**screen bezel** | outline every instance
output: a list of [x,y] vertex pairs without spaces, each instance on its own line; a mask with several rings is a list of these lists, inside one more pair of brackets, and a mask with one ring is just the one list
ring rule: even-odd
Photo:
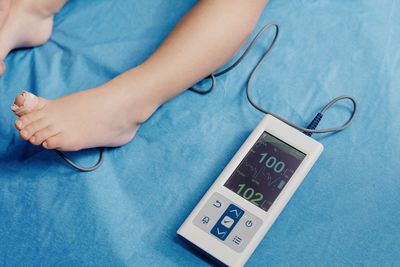
[[[319,157],[323,150],[323,145],[317,141],[305,135],[301,132],[288,125],[271,115],[266,115],[258,124],[252,132],[246,132],[250,135],[241,144],[239,148],[235,147],[231,148],[234,155],[228,162],[225,167],[221,169],[221,172],[204,197],[206,199],[214,192],[219,192],[223,195],[228,197],[232,202],[236,203],[246,210],[261,218],[271,221],[266,218],[274,218],[274,216],[270,217],[271,213],[277,215],[279,211],[283,208],[301,183],[311,168]],[[294,147],[307,155],[294,174],[290,181],[275,201],[267,213],[242,198],[223,185],[244,157],[249,149],[253,146],[261,134],[265,131],[277,137],[284,142]]]

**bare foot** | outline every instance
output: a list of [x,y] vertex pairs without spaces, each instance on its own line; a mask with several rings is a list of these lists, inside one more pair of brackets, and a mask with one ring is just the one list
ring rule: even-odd
[[20,113],[21,117],[16,121],[15,126],[20,132],[21,137],[35,145],[42,145],[47,149],[55,149],[63,151],[74,151],[87,148],[106,146],[111,147],[120,146],[129,142],[134,136],[140,124],[146,120],[158,106],[151,105],[143,92],[132,90],[128,91],[121,88],[119,84],[112,81],[107,84],[95,89],[87,90],[54,100],[48,100],[43,98],[20,95],[16,99],[12,109],[16,114],[25,108],[24,112]]
[[61,7],[65,2],[65,0],[0,0],[0,75],[4,74],[5,68],[4,59],[10,51],[17,48],[38,46],[46,42],[49,38],[51,34],[53,25],[53,16],[58,9],[54,7],[55,3],[60,4],[56,7]]

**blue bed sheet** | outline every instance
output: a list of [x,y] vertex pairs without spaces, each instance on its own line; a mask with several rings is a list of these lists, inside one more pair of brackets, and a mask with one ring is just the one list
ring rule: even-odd
[[[7,72],[0,80],[0,266],[206,266],[211,263],[192,251],[175,236],[177,229],[262,117],[244,98],[244,85],[250,71],[264,49],[260,44],[239,67],[224,77],[218,78],[217,88],[211,95],[201,96],[187,91],[164,105],[141,127],[133,141],[124,147],[107,150],[105,163],[100,170],[90,173],[79,173],[66,166],[55,153],[32,146],[20,140],[13,126],[14,117],[9,108],[15,95],[25,88],[44,97],[53,98],[95,86],[140,63],[153,52],[184,13],[194,5],[196,1],[164,0],[132,1],[77,1],[70,1],[56,17],[54,31],[50,41],[38,48],[15,51],[6,60]],[[350,94],[357,98],[360,108],[354,124],[344,132],[316,137],[326,146],[324,153],[249,261],[247,266],[394,266],[400,263],[400,115],[400,15],[400,2],[387,0],[339,1],[313,0],[285,1],[271,0],[256,29],[273,20],[281,26],[281,35],[275,49],[254,82],[254,94],[260,103],[296,123],[305,125],[325,103],[337,95]],[[342,124],[349,114],[349,105],[343,104],[328,113],[320,127]],[[98,152],[91,150],[71,155],[82,164],[92,164]]]

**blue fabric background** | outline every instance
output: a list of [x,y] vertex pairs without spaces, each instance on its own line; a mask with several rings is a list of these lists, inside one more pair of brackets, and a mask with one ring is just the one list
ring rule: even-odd
[[[8,71],[0,80],[0,266],[74,266],[206,266],[211,264],[187,248],[175,235],[177,229],[262,117],[260,113],[250,107],[244,96],[244,83],[263,50],[260,44],[236,70],[218,79],[216,91],[206,97],[187,92],[162,106],[140,129],[135,139],[124,147],[107,150],[105,164],[99,171],[85,174],[75,172],[63,163],[55,153],[32,146],[20,140],[13,126],[14,117],[9,108],[15,95],[22,89],[50,98],[93,87],[140,63],[153,52],[179,19],[196,2],[174,0],[125,1],[72,1],[56,16],[54,33],[50,41],[41,47],[13,52],[6,60]],[[257,27],[274,20],[281,26],[281,35],[276,47],[256,78],[254,96],[269,109],[299,124],[305,125],[326,102],[340,94],[355,95],[361,108],[354,124],[342,133],[317,137],[325,146],[325,151],[248,263],[249,266],[394,266],[400,263],[400,136],[400,73],[400,1],[368,0],[341,1],[315,0],[271,0]],[[320,127],[340,125],[349,115],[349,105],[340,105],[327,115]],[[71,155],[83,165],[96,161],[96,150]]]

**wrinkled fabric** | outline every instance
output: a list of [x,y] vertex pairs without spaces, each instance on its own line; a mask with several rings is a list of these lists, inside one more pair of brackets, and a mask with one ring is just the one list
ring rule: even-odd
[[[141,63],[154,51],[180,18],[196,2],[173,0],[122,1],[76,1],[68,3],[56,17],[54,31],[50,41],[42,46],[13,52],[6,59],[7,71],[0,81],[0,266],[206,266],[210,264],[204,257],[192,252],[176,235],[176,231],[258,122],[264,116],[251,107],[245,98],[244,89],[246,79],[265,48],[259,43],[238,68],[217,80],[217,89],[205,97],[187,91],[162,106],[139,130],[133,141],[125,146],[106,150],[104,165],[97,172],[79,173],[67,166],[54,152],[35,147],[21,140],[13,125],[15,118],[10,108],[14,98],[24,88],[42,97],[53,98],[96,86]],[[261,68],[253,84],[252,95],[265,107],[300,125],[306,125],[326,102],[339,94],[353,95],[359,102],[359,112],[353,125],[341,133],[314,136],[326,147],[323,154],[249,261],[247,266],[347,266],[352,265],[375,266],[395,266],[400,260],[400,193],[400,119],[399,115],[400,105],[400,1],[334,1],[314,0],[284,1],[272,0],[264,12],[255,31],[272,20],[280,25],[281,35],[270,57]],[[319,127],[329,127],[342,124],[349,115],[351,104],[343,101],[327,113]],[[97,159],[96,149],[68,154],[82,165],[92,165]],[[270,32],[262,39],[265,46],[272,37]]]

